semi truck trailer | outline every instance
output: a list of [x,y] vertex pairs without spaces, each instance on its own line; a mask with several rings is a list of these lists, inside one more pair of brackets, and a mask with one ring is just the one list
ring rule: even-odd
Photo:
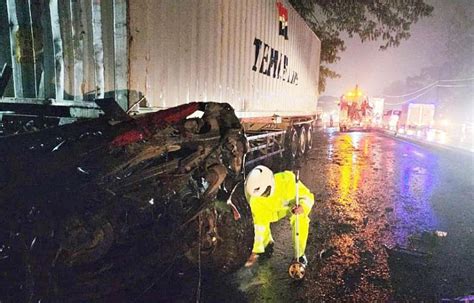
[[73,122],[79,119],[97,117],[101,112],[92,100],[112,96],[129,114],[139,114],[173,107],[195,101],[227,102],[234,108],[246,131],[251,147],[247,159],[249,164],[275,154],[295,157],[304,153],[312,144],[311,134],[316,114],[320,55],[320,41],[286,0],[215,1],[149,1],[108,0],[104,1],[49,1],[28,2],[6,1],[0,3],[0,35],[2,47],[0,51],[0,66],[6,64],[12,67],[12,78],[0,103],[2,134],[18,133],[18,129],[32,130]]

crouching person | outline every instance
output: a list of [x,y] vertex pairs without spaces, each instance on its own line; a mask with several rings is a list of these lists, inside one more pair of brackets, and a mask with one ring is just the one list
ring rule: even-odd
[[[259,165],[249,173],[245,182],[245,186],[246,198],[250,205],[254,223],[255,235],[253,250],[245,265],[247,267],[253,266],[257,261],[260,255],[266,253],[272,253],[274,240],[271,233],[270,223],[278,221],[285,217],[289,217],[292,229],[293,243],[295,243],[295,232],[299,232],[299,243],[293,244],[299,246],[293,248],[299,252],[297,261],[307,266],[307,259],[305,255],[305,251],[308,235],[310,218],[309,220],[309,214],[314,203],[314,196],[304,184],[300,181],[298,183],[298,189],[299,205],[296,207],[296,181],[295,174],[290,171],[285,171],[274,174],[267,166]],[[295,230],[295,221],[296,215],[299,215],[298,222],[298,231]]]

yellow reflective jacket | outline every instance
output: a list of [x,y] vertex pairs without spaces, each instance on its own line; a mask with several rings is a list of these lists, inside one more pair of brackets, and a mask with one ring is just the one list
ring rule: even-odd
[[[296,206],[295,199],[296,189],[295,174],[290,171],[286,171],[274,174],[275,182],[275,189],[273,194],[268,197],[250,197],[249,202],[254,220],[254,224],[267,224],[271,222],[276,222],[290,213],[292,207]],[[303,208],[305,217],[306,215],[307,217],[314,203],[314,196],[304,184],[300,181],[298,182],[299,202]]]

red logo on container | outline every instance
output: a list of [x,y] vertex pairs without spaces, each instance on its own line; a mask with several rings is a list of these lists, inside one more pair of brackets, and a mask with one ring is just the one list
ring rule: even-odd
[[288,11],[286,7],[280,2],[276,3],[278,9],[279,19],[279,35],[283,36],[287,41],[288,39]]

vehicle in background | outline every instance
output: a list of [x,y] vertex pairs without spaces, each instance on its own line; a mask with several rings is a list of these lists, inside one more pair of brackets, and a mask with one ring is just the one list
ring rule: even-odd
[[322,128],[329,128],[336,127],[338,124],[339,107],[338,102],[339,104],[339,98],[332,96],[323,96],[318,99],[318,107],[320,107],[322,112],[321,116]]
[[369,97],[369,104],[372,109],[371,113],[372,119],[371,127],[382,127],[382,123],[384,112],[384,98],[374,97]]
[[397,128],[397,132],[402,133],[409,135],[415,135],[419,137],[426,137],[429,129],[433,128],[435,111],[435,106],[431,104],[409,103],[402,106],[400,117],[398,121]]
[[388,130],[395,131],[397,130],[398,121],[402,112],[399,110],[388,110],[383,114],[381,127]]
[[463,123],[461,123],[460,130],[459,145],[469,150],[474,152],[474,123],[472,122],[467,121]]
[[396,134],[406,136],[418,140],[445,145],[451,143],[448,135],[446,121],[442,120],[435,122],[435,106],[432,104],[411,103],[403,105],[399,118],[396,123],[397,127],[393,129],[393,124],[389,129],[395,130]]
[[346,131],[353,129],[359,129],[366,130],[372,128],[372,113],[373,107],[369,103],[369,98],[360,90],[357,84],[354,89],[349,91],[342,95],[339,101],[339,128],[341,132]]

